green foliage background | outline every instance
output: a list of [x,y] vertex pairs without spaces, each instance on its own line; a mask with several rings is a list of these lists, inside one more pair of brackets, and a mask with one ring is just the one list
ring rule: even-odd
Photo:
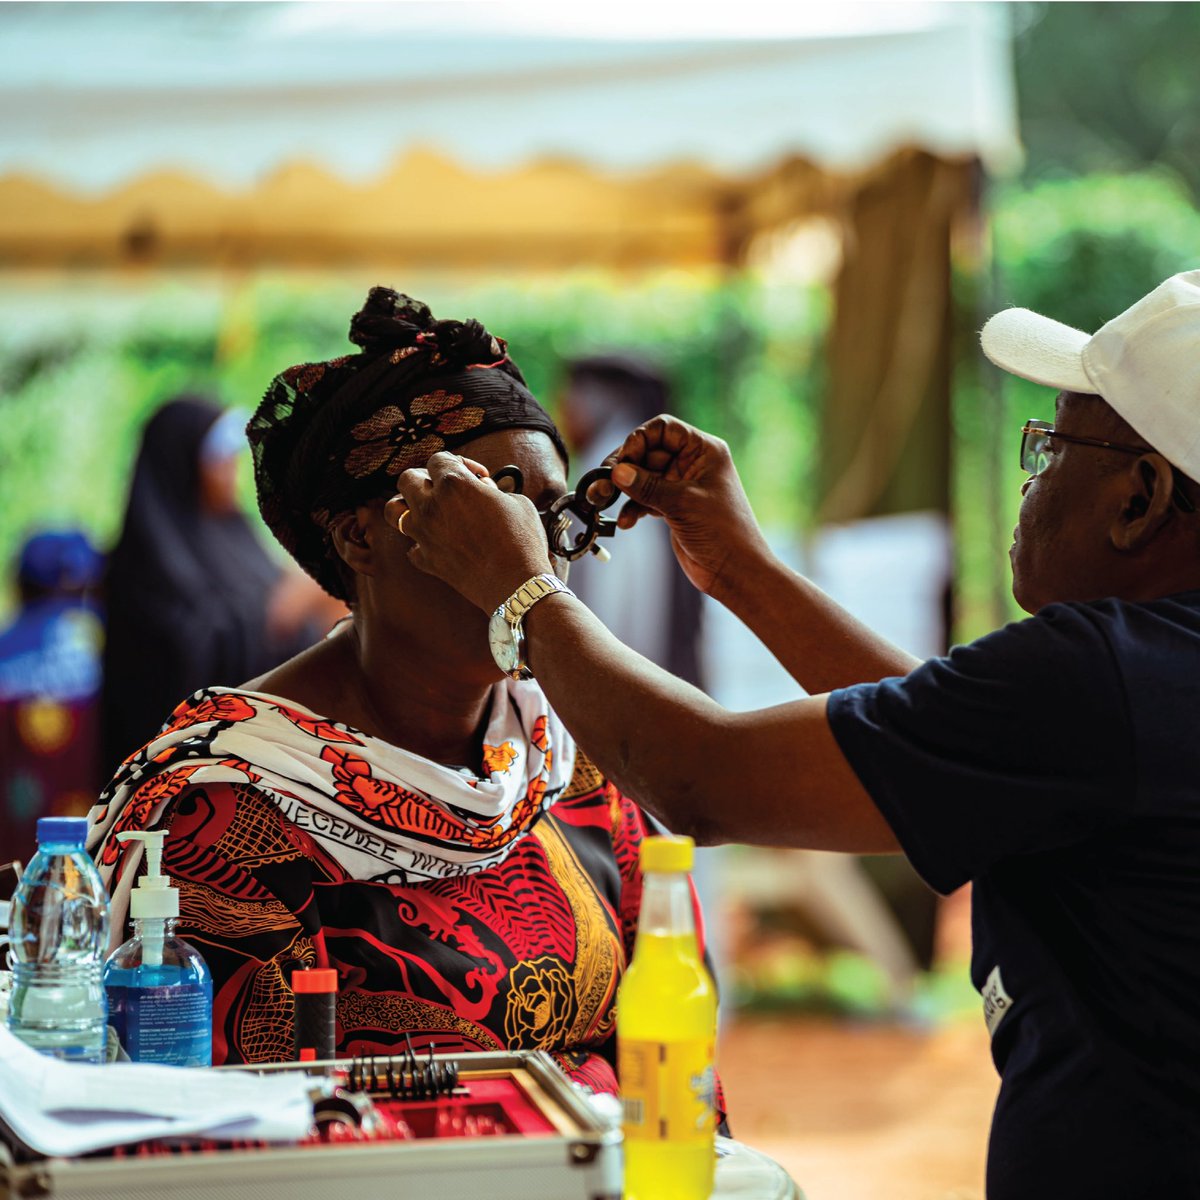
[[[116,537],[141,425],[158,404],[179,391],[200,390],[249,410],[273,374],[289,364],[345,353],[348,316],[360,304],[370,281],[276,275],[172,282],[0,283],[0,480],[0,561],[10,561],[24,535],[37,528],[79,525],[105,547]],[[801,535],[812,519],[819,410],[823,388],[822,346],[830,315],[828,292],[814,286],[674,275],[634,282],[589,275],[565,279],[476,282],[445,278],[415,281],[411,287],[441,314],[476,315],[506,338],[537,394],[553,409],[563,360],[574,354],[615,348],[638,351],[661,365],[674,382],[677,411],[729,440],[761,521]],[[1019,500],[1016,429],[1026,417],[1052,417],[1053,394],[994,371],[981,362],[975,332],[988,313],[1016,303],[1091,331],[1173,272],[1200,266],[1200,219],[1182,183],[1167,174],[1144,172],[1007,185],[991,197],[994,262],[991,275],[960,278],[955,411],[955,512],[958,552],[958,638],[974,636],[1017,614],[1008,593],[1007,547]]]
[[1027,178],[1068,177],[1122,170],[1162,169],[1174,175],[1194,203],[1200,199],[1200,104],[1196,84],[1196,57],[1200,39],[1200,5],[1193,3],[1089,3],[1020,3],[1009,5],[1016,32],[1014,55],[1022,137],[1028,154]]
[[[354,349],[345,338],[350,316],[365,297],[367,282],[278,275],[232,281],[202,280],[149,286],[111,281],[30,289],[13,280],[0,291],[0,464],[4,501],[0,508],[0,561],[10,562],[24,536],[38,528],[78,525],[106,548],[119,533],[127,484],[143,423],[162,401],[185,390],[209,393],[225,403],[252,410],[273,374],[294,363],[331,357]],[[676,411],[731,440],[761,519],[768,524],[802,527],[812,511],[810,481],[816,416],[821,389],[820,341],[828,319],[828,296],[820,288],[770,287],[753,281],[673,276],[630,284],[594,277],[513,283],[427,280],[408,285],[440,315],[477,316],[508,342],[534,391],[552,410],[565,357],[609,349],[639,352],[662,367],[675,384]],[[3,320],[6,308],[22,319]]]
[[1181,179],[1163,171],[1045,179],[1029,185],[1014,183],[998,190],[991,199],[992,273],[988,279],[964,278],[959,283],[960,318],[954,405],[956,462],[954,500],[958,565],[958,638],[970,638],[1020,614],[1010,596],[1007,550],[1019,506],[1018,429],[1028,418],[1053,419],[1054,392],[994,370],[982,361],[975,332],[990,313],[1016,304],[1092,332],[1173,273],[1200,267],[1200,218]]

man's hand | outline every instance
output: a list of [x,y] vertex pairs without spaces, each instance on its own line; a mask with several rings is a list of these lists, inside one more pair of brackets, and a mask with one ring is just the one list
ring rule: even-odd
[[397,495],[385,505],[385,517],[400,528],[403,535],[414,541],[408,556],[416,567],[445,581],[489,615],[531,576],[553,570],[546,536],[535,507],[527,497],[501,493],[480,464],[442,451],[430,457],[426,468],[409,469],[398,476]]
[[[648,514],[662,517],[669,525],[673,549],[686,575],[698,589],[720,599],[739,564],[770,553],[755,519],[726,443],[670,416],[659,415],[632,432],[619,449],[605,459],[605,465],[614,466],[613,481],[629,498],[617,519],[620,529],[629,529]],[[594,499],[603,499],[598,490],[606,485],[596,484],[592,490]]]

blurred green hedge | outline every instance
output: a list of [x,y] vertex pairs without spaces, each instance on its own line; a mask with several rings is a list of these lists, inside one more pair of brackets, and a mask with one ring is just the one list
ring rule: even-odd
[[[182,390],[208,391],[225,403],[252,409],[272,375],[289,364],[345,353],[347,321],[375,280],[277,275],[149,282],[81,277],[70,282],[0,275],[0,563],[9,563],[24,535],[39,528],[79,525],[106,548],[118,532],[140,427],[158,404]],[[761,521],[800,532],[812,520],[818,411],[824,384],[821,346],[829,318],[829,294],[819,287],[680,274],[624,282],[598,276],[475,283],[452,279],[388,280],[426,299],[438,315],[477,316],[508,340],[534,391],[553,409],[564,357],[604,350],[641,351],[674,380],[677,412],[729,439]],[[964,276],[958,283],[959,314],[955,392],[955,517],[958,540],[958,638],[973,637],[1016,613],[1008,593],[1007,547],[1018,504],[1017,428],[1026,417],[1052,415],[1053,395],[983,366],[975,331],[991,311],[1016,303],[1085,329],[1095,329],[1171,273],[1200,265],[1200,218],[1181,187],[1163,175],[1088,176],[996,190],[990,199],[993,254],[991,276]]]
[[[367,284],[278,274],[237,280],[199,280],[156,285],[83,279],[69,286],[0,277],[0,465],[4,502],[0,506],[0,562],[10,563],[23,538],[35,529],[76,524],[107,549],[118,534],[141,426],[159,404],[181,391],[200,391],[247,410],[254,408],[272,375],[290,364],[346,354],[349,317],[362,304]],[[820,344],[828,318],[828,297],[821,288],[770,287],[745,279],[726,281],[679,275],[625,285],[599,278],[465,285],[446,279],[407,285],[441,316],[476,316],[506,339],[535,393],[553,410],[564,357],[607,350],[635,351],[662,367],[675,384],[675,410],[732,441],[760,517],[767,524],[800,527],[810,518],[810,457],[821,385]],[[245,499],[254,506],[248,477]]]
[[1020,614],[1010,596],[1007,551],[1019,506],[1019,489],[1024,477],[1018,462],[1019,428],[1027,418],[1053,419],[1055,393],[1007,375],[986,365],[978,349],[977,330],[989,314],[1013,305],[1037,311],[1085,331],[1094,331],[1172,274],[1200,267],[1200,217],[1181,182],[1166,174],[1145,172],[1120,175],[1092,175],[997,189],[990,199],[992,258],[990,278],[962,279],[958,290],[960,311],[954,403],[955,453],[954,508],[958,562],[956,638],[966,641]]

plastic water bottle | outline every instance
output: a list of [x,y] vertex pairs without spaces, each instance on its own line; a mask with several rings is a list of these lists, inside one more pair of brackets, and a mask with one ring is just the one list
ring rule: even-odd
[[11,905],[8,900],[0,901],[0,1020],[7,1020],[7,1015],[11,990],[11,972],[8,968],[8,934]]
[[624,1107],[625,1200],[708,1200],[713,1188],[715,1164],[715,1088],[714,1057],[718,1002],[714,983],[698,949],[689,877],[694,847],[689,838],[645,838],[640,852],[644,883],[634,957],[620,985],[617,1014],[619,1075]]
[[41,818],[37,825],[38,851],[23,874],[12,902],[10,929],[13,983],[7,1019],[9,1031],[40,1052],[73,1061],[99,1063],[105,1061],[107,1005],[100,972],[109,930],[109,900],[98,872],[84,848],[88,822],[82,818]]

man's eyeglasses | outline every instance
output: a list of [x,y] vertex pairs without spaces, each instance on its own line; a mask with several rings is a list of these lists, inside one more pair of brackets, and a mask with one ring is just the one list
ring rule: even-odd
[[[1148,447],[1139,447],[1098,439],[1059,433],[1051,423],[1031,419],[1023,426],[1020,454],[1021,469],[1030,475],[1039,475],[1048,464],[1049,443],[1053,440],[1090,446],[1140,456],[1153,451]],[[1174,504],[1184,512],[1195,512],[1195,505],[1186,494],[1172,470]]]

